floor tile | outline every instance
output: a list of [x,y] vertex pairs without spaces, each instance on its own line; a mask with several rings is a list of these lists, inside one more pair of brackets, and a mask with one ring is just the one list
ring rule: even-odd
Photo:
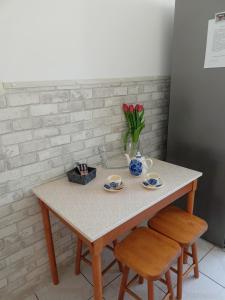
[[197,242],[198,256],[199,261],[215,247],[213,244],[205,240],[200,238]]
[[[208,254],[215,246],[211,243],[201,238],[200,237],[197,241],[198,260],[199,261],[204,258],[204,256]],[[188,263],[191,264],[192,262],[192,260],[189,256],[188,258]]]
[[[105,286],[111,282],[113,280],[120,275],[118,265],[116,262],[103,276],[103,286]],[[114,257],[113,252],[107,248],[104,248],[102,256],[102,269],[103,269],[110,264],[109,263],[113,261]],[[88,265],[82,261],[81,264],[81,273],[87,278],[89,282],[93,284],[92,275],[92,268]],[[89,258],[91,261],[91,257],[89,256],[86,257]]]
[[[118,277],[118,278],[114,280],[111,284],[104,289],[104,299],[107,300],[117,300],[118,298],[119,289],[121,280],[121,276]],[[130,287],[133,291],[139,295],[142,299],[147,299],[147,285],[145,281],[144,284],[141,285],[137,283],[133,283]],[[154,300],[162,300],[165,295],[165,293],[156,286],[154,288],[154,296],[155,296]],[[131,300],[134,298],[132,298],[126,293],[124,300]],[[93,298],[89,299],[92,300],[93,300]]]
[[37,296],[36,298],[35,294],[31,294],[33,295],[30,295],[25,298],[22,299],[24,300],[37,300]]
[[[170,271],[171,277],[172,285],[174,288],[174,292],[176,292],[177,279],[177,275],[174,272]],[[167,286],[161,282],[160,281],[156,281],[155,284],[161,289],[165,292],[167,292]],[[188,264],[184,264],[183,267],[184,272],[188,269],[189,265]],[[177,263],[173,264],[174,268],[178,269],[177,268],[177,264],[175,264]],[[188,276],[192,276],[191,274]]]
[[184,281],[183,286],[183,296],[182,300],[225,300],[225,289],[211,280],[207,277],[202,274],[200,274],[200,278],[198,279],[193,278],[193,277],[188,279]]
[[209,253],[209,254],[204,257],[200,263],[199,266],[200,271],[217,282],[225,287],[225,252],[221,249],[217,247],[215,247]]
[[60,281],[59,285],[55,286],[52,283],[47,285],[36,291],[36,295],[37,295],[39,300],[86,300],[90,298],[93,294],[93,287],[88,282],[82,275],[76,276],[74,274],[74,266],[67,268],[60,277]]

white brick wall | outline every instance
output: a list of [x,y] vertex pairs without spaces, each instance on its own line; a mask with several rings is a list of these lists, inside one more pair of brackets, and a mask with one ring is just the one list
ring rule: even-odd
[[[149,153],[154,156],[162,156],[165,148],[169,99],[169,78],[158,78],[134,79],[94,81],[41,83],[21,83],[5,84],[6,94],[0,96],[0,299],[10,299],[9,295],[14,294],[18,295],[24,290],[28,289],[44,280],[49,273],[48,261],[39,204],[31,191],[32,187],[61,176],[74,165],[75,161],[86,161],[91,164],[99,163],[100,159],[98,149],[99,144],[112,142],[120,146],[122,133],[126,127],[121,107],[122,102],[134,103],[143,102],[145,107],[146,125],[142,137],[142,143],[145,153]],[[59,264],[65,264],[74,259],[74,237],[61,223],[54,218],[52,220],[57,259]]]

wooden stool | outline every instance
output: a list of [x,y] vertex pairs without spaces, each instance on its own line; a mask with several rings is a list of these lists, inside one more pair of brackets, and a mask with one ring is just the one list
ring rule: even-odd
[[[194,268],[194,274],[197,279],[199,277],[198,262],[197,252],[196,241],[201,235],[207,231],[208,226],[206,222],[200,218],[189,213],[174,206],[169,206],[161,211],[154,217],[150,220],[149,220],[148,224],[151,228],[164,235],[170,238],[179,243],[182,249],[182,253],[178,260],[177,271],[174,267],[170,269],[177,274],[177,299],[182,299],[182,282],[184,277],[186,277]],[[185,255],[192,257],[193,263],[183,275],[183,256]],[[190,254],[188,251],[190,245],[192,250]]]
[[[159,280],[168,286],[168,293],[164,299],[173,299],[173,291],[171,283],[170,273],[169,269],[172,264],[177,258],[180,255],[181,251],[179,244],[168,238],[148,228],[141,227],[132,232],[132,233],[115,247],[115,256],[123,265],[123,275],[118,298],[119,300],[123,300],[125,292],[129,293],[134,299],[141,300],[129,287],[130,284],[139,277],[140,279],[145,278],[148,283],[148,300],[154,300],[153,281]],[[129,269],[133,270],[137,273],[127,284]],[[165,280],[161,276],[165,274]]]
[[[80,268],[81,260],[82,260],[86,263],[91,266],[92,264],[92,263],[87,257],[88,253],[89,255],[89,250],[87,249],[83,254],[83,243],[81,239],[77,238],[77,246],[76,253],[75,270],[75,274],[78,275],[80,274]],[[117,261],[118,263],[120,272],[122,272],[122,266],[115,258],[102,272],[103,276]],[[113,253],[114,251],[114,249],[117,243],[116,239],[114,242],[113,240],[113,246],[107,245],[106,247],[112,251]]]

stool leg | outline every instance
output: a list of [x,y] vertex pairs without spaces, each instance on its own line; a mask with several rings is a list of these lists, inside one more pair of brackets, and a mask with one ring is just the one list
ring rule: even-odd
[[183,275],[183,249],[182,249],[180,257],[178,259],[178,263],[177,272],[178,270],[177,277],[177,299],[182,299],[182,291]]
[[171,280],[170,271],[168,270],[165,274],[167,287],[168,289],[169,294],[170,292],[170,300],[173,300],[174,298],[173,289]]
[[78,238],[77,241],[76,257],[75,266],[75,274],[78,275],[80,274],[80,265],[81,261],[82,249],[82,244],[83,246],[82,240]]
[[[122,262],[116,261],[118,262],[119,270],[122,274],[123,271],[123,267],[121,263]],[[113,248],[115,249],[116,246],[118,242],[116,241],[118,240],[114,240],[113,243]]]
[[154,300],[154,290],[153,281],[149,280],[148,281],[148,300]]
[[127,283],[128,276],[129,272],[129,268],[126,266],[124,266],[123,271],[123,272],[120,288],[118,300],[123,300],[124,298],[125,291]]
[[[188,263],[188,256],[185,252],[184,250],[183,257],[183,263],[186,264]],[[188,247],[184,249],[187,251],[188,253]]]
[[138,277],[138,282],[139,284],[143,284],[144,280],[145,279],[141,276]]
[[199,274],[198,263],[197,246],[195,242],[192,246],[192,250],[193,262],[195,264],[194,273],[195,278],[199,278]]

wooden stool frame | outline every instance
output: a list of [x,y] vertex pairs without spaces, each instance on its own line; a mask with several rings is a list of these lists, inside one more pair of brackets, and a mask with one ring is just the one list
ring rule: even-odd
[[[124,266],[124,269],[122,278],[121,283],[118,300],[123,300],[124,298],[125,292],[126,292],[133,298],[137,300],[142,300],[136,293],[132,291],[129,287],[135,280],[139,279],[139,284],[143,282],[143,277],[140,277],[138,274],[136,275],[127,283],[129,272],[130,269],[126,266]],[[174,298],[173,289],[171,281],[170,270],[168,270],[165,274],[165,279],[162,278],[158,279],[164,284],[167,286],[168,292],[162,300],[173,300]],[[154,281],[147,279],[148,293],[148,300],[154,300],[154,288],[153,283]],[[141,278],[141,282],[140,282],[140,278]]]
[[[91,260],[87,259],[87,255],[90,254],[90,250],[88,248],[83,254],[82,252],[83,248],[83,244],[82,240],[78,238],[77,241],[76,257],[75,264],[75,274],[78,275],[81,273],[80,267],[81,261],[86,262],[84,263],[88,264],[91,268],[92,264]],[[102,275],[104,275],[111,267],[117,263],[118,263],[119,271],[122,272],[122,266],[120,262],[115,259],[113,259],[102,271]],[[113,252],[114,252],[114,249],[117,243],[116,239],[112,242],[113,246],[113,247],[109,245],[106,245],[106,249],[107,248]]]

